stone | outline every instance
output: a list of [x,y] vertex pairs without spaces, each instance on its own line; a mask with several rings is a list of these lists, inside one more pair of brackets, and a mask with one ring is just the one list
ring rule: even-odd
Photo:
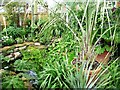
[[24,81],[27,81],[27,78],[24,77],[20,78]]
[[11,58],[10,60],[13,61],[11,60],[15,60],[15,58]]
[[4,68],[4,69],[8,69],[10,67],[7,66],[5,67]]
[[6,57],[11,58],[14,56],[11,54]]
[[40,46],[40,43],[37,42],[33,44],[36,46]]
[[15,48],[14,51],[15,52],[19,50],[19,48]]
[[27,48],[27,46],[22,46],[24,47],[20,47],[19,50],[23,50]]
[[10,71],[10,75],[16,75],[16,73],[12,71]]
[[21,53],[19,52],[14,52],[16,53],[13,53],[14,55],[15,60],[16,58],[21,57]]
[[0,74],[2,74],[5,70],[4,69],[0,69]]
[[0,40],[0,43],[2,43],[2,40]]

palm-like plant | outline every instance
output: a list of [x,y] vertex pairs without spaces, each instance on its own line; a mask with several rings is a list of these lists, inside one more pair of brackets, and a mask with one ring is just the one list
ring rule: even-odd
[[[89,0],[85,3],[82,4],[85,4],[85,7],[83,7],[84,12],[83,15],[82,19],[78,19],[77,15],[69,8],[68,8],[73,15],[74,15],[74,19],[76,20],[79,25],[79,29],[81,30],[82,34],[81,38],[78,38],[74,32],[73,33],[76,37],[79,43],[80,40],[81,53],[80,51],[79,56],[77,60],[82,62],[80,66],[81,67],[77,66],[77,71],[76,73],[79,79],[78,81],[75,76],[73,80],[77,81],[72,85],[75,85],[75,87],[84,88],[93,88],[97,86],[96,84],[97,84],[100,78],[100,76],[102,76],[107,69],[107,68],[104,70],[101,69],[101,64],[96,68],[100,70],[99,71],[93,70],[91,74],[91,69],[93,65],[97,55],[95,51],[95,49],[97,45],[97,44],[104,34],[111,32],[110,33],[112,39],[111,44],[112,46],[113,44],[113,42],[116,30],[115,31],[116,27],[117,26],[110,26],[110,20],[107,9],[106,8],[104,11],[105,6],[104,6],[106,2],[101,3],[97,0],[95,3],[91,3]],[[101,13],[100,15],[104,18],[104,15],[101,15],[105,13],[105,10],[106,10],[106,11],[108,22],[109,27],[103,32],[104,24],[103,26],[104,22],[104,19],[102,21],[101,28],[97,28],[96,25],[97,27],[97,21],[99,13]],[[93,43],[93,41],[97,32],[98,32],[98,29],[102,30],[101,31],[101,33],[97,40]],[[69,26],[70,25],[66,24],[68,28],[72,31],[73,31],[73,27],[69,27]],[[100,10],[101,8],[99,7],[103,6],[103,11],[101,12]],[[114,30],[112,34],[111,30],[114,29]],[[82,75],[82,78],[80,78],[81,76],[79,75]],[[85,25],[82,24],[86,23],[85,24]],[[112,50],[112,49],[113,48],[109,49]],[[78,70],[79,70],[80,70],[79,73]],[[107,82],[108,78],[106,81]],[[72,77],[72,74],[71,75]],[[85,84],[82,84],[83,83]]]
[[[68,29],[72,32],[76,40],[79,42],[81,50],[79,53],[79,57],[77,59],[78,63],[80,60],[81,64],[80,65],[76,64],[75,69],[72,68],[71,70],[70,68],[65,72],[67,73],[61,73],[58,71],[55,72],[59,73],[57,74],[55,74],[56,77],[60,75],[57,75],[59,74],[62,75],[62,77],[64,77],[65,82],[63,83],[68,82],[65,84],[61,84],[63,85],[59,84],[63,82],[59,77],[58,77],[60,81],[58,81],[59,83],[57,83],[53,80],[57,80],[55,78],[53,79],[51,75],[55,76],[52,74],[53,73],[55,69],[59,69],[59,67],[55,67],[51,73],[47,67],[45,70],[46,72],[49,72],[49,74],[47,74],[44,72],[45,73],[41,75],[48,78],[44,79],[46,80],[42,82],[41,87],[45,85],[46,88],[48,84],[48,82],[46,81],[50,80],[49,83],[50,86],[50,82],[54,83],[53,85],[55,88],[56,84],[61,85],[60,87],[67,86],[67,88],[95,88],[99,87],[98,82],[100,82],[100,77],[105,74],[105,73],[109,67],[109,65],[106,69],[102,69],[102,63],[101,63],[97,66],[96,70],[92,70],[92,72],[91,73],[91,69],[93,65],[97,55],[95,51],[97,44],[103,36],[105,34],[109,32],[110,32],[112,40],[111,45],[113,45],[113,42],[116,30],[116,25],[114,26],[110,26],[110,20],[107,9],[105,9],[105,1],[103,2],[102,3],[97,0],[95,3],[92,3],[88,0],[88,1],[81,4],[83,5],[82,9],[84,13],[82,18],[78,18],[78,17],[74,11],[69,7],[67,7],[68,10],[73,17],[77,24],[78,24],[78,29],[79,27],[80,32],[75,32],[74,29],[76,28],[71,26],[71,22],[69,23],[67,23],[64,19],[60,17],[56,14],[56,16],[59,20],[60,18],[64,24],[67,28]],[[104,20],[104,16],[105,12],[107,14],[108,26],[109,24],[108,28],[106,28],[103,32]],[[102,17],[101,23],[101,27],[96,27],[98,26],[97,22],[98,16],[99,14],[101,18]],[[101,33],[98,38],[95,42],[93,42],[96,37],[96,33],[98,32],[99,29],[101,32]],[[100,85],[101,85],[108,81],[110,79],[106,77],[105,79],[104,77],[104,83],[100,83]],[[63,63],[59,63],[56,65],[61,65],[61,67],[62,67]],[[81,33],[81,36],[78,36],[77,33]],[[52,67],[56,66],[53,63]],[[102,10],[104,11],[101,11],[101,7],[103,7]],[[113,34],[111,31],[113,28]],[[66,70],[62,68],[60,70]],[[69,65],[67,64],[65,64],[65,66]],[[99,71],[95,71],[98,69],[99,69]],[[109,49],[112,50],[112,49],[113,48]],[[51,67],[52,66],[48,67],[51,68]],[[54,11],[53,13],[55,14]],[[46,71],[47,69],[48,71]],[[46,75],[48,76],[45,76]]]

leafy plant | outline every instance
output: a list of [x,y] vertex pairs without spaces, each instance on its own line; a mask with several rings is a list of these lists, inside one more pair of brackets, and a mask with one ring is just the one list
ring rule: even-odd
[[18,44],[24,43],[22,42],[24,41],[20,38],[17,38],[15,39],[17,43]]
[[2,82],[2,88],[5,89],[13,89],[20,88],[24,88],[24,84],[22,80],[17,76],[5,76],[7,77],[3,77]]
[[[82,62],[81,66],[78,66],[77,63],[73,69],[73,66],[69,64],[68,64],[66,60],[62,61],[62,59],[60,62],[56,61],[51,64],[47,63],[47,66],[44,67],[42,72],[39,72],[38,76],[39,78],[39,82],[40,88],[68,88],[66,89],[75,88],[97,88],[101,86],[102,85],[103,85],[108,82],[109,84],[109,80],[108,77],[103,77],[105,78],[101,80],[101,79],[105,73],[108,69],[110,67],[108,67],[105,69],[103,71],[102,67],[101,69],[96,75],[96,71],[93,70],[91,74],[91,70],[90,68],[92,67],[93,63],[94,62],[90,63],[90,62],[85,63],[87,62]],[[102,66],[101,65],[96,68],[98,69]],[[102,81],[102,80],[105,80],[103,84]],[[88,66],[89,64],[90,66]],[[102,84],[99,84],[100,83]]]
[[8,36],[12,36],[14,39],[18,37],[19,37],[23,38],[24,36],[25,34],[26,36],[26,31],[24,29],[11,26],[10,26],[6,29],[4,29],[2,33],[4,34],[2,35],[6,35],[7,33]]
[[20,60],[16,60],[14,63],[15,72],[16,71],[25,71],[29,70],[34,69],[33,67],[33,63],[26,61]]
[[115,36],[115,40],[114,40],[116,44],[120,44],[120,28],[118,26]]
[[8,63],[10,60],[10,58],[6,57],[5,57],[2,55],[0,55],[0,60],[2,63],[7,61]]
[[[62,24],[62,20],[59,18],[55,16],[53,15],[55,14],[51,15],[50,16],[50,20],[43,24],[43,28],[42,26],[41,30],[39,34],[41,35],[39,35],[40,39],[39,41],[44,44],[46,44],[46,45],[50,43],[53,38],[55,37],[59,38],[62,37],[62,36],[66,29],[66,27],[63,22]],[[61,15],[56,14],[59,16]]]
[[[107,71],[101,78],[101,83],[104,83],[100,85],[101,88],[109,88],[116,89],[120,88],[119,86],[120,80],[120,71],[119,66],[120,62],[118,58],[117,60],[112,60],[110,63],[110,65]],[[106,77],[106,81],[107,80],[109,81],[105,82],[104,81]],[[98,84],[100,84],[99,82]]]
[[7,45],[11,45],[15,43],[15,40],[11,37],[13,36],[8,37],[10,36],[3,36],[2,39],[3,40],[2,45],[7,46]]
[[7,64],[11,61],[10,58],[6,57],[2,55],[0,55],[0,65],[1,63],[2,67],[0,67],[5,69],[6,66],[7,68],[9,64]]
[[108,68],[109,76],[111,76],[111,80],[110,78],[111,83],[110,83],[105,87],[110,88],[120,88],[119,86],[120,80],[120,69],[119,68],[120,64],[120,60],[115,61],[117,62],[111,64],[109,70]]
[[5,16],[7,20],[9,25],[12,26],[17,26],[18,19],[19,15],[18,17],[19,14],[17,12],[17,8],[20,6],[18,2],[11,2],[7,4],[4,6],[4,8],[6,12],[4,16]]
[[[78,9],[80,13],[77,13],[77,11],[70,7],[66,8],[68,9],[68,15],[72,17],[69,18],[70,22],[66,22],[66,20],[60,15],[53,12],[55,18],[50,19],[49,24],[48,22],[43,25],[40,32],[39,31],[40,36],[36,38],[40,38],[40,42],[45,43],[48,45],[47,50],[39,50],[38,48],[34,47],[30,47],[29,46],[27,50],[22,51],[23,56],[22,60],[19,60],[15,61],[14,66],[16,71],[25,70],[33,70],[37,72],[38,74],[39,80],[39,84],[40,88],[69,88],[67,89],[76,88],[92,88],[90,89],[99,88],[106,88],[106,85],[109,85],[116,80],[120,80],[119,79],[119,73],[116,74],[117,70],[116,68],[113,68],[117,65],[112,64],[109,66],[108,66],[104,69],[102,68],[102,64],[99,64],[95,70],[91,70],[92,67],[96,58],[98,52],[99,53],[101,53],[106,50],[108,51],[110,50],[109,46],[105,43],[106,44],[101,44],[97,48],[97,43],[99,42],[101,38],[109,40],[108,36],[110,35],[110,31],[113,31],[111,40],[113,41],[115,36],[116,30],[115,26],[111,27],[111,25],[109,26],[106,25],[111,23],[108,22],[109,16],[108,18],[107,14],[105,18],[103,14],[106,12],[101,12],[100,8],[103,4],[103,8],[106,2],[101,3],[99,2],[92,3],[88,1],[83,3],[79,3],[81,7]],[[75,57],[73,56],[76,56],[80,63],[75,65],[71,65],[69,62]],[[61,37],[60,41],[55,39],[52,43],[50,43],[51,39],[54,39],[54,37],[58,37],[57,38]],[[34,35],[34,31],[35,30],[31,31],[31,38],[34,38],[33,33]],[[98,20],[99,15],[103,16],[102,20]],[[106,74],[109,69],[114,71],[110,73]],[[97,73],[95,71],[99,69],[101,70]],[[116,81],[118,82],[114,84],[118,85],[119,81]],[[107,38],[103,35],[108,35]],[[5,83],[6,81],[6,77],[4,81]],[[18,78],[14,80],[18,81]],[[101,22],[101,28],[100,26],[99,22],[100,24]],[[106,24],[104,25],[102,27],[102,24]],[[96,49],[97,52],[96,54],[95,49]],[[116,75],[118,77],[118,78],[116,79]],[[111,67],[111,65],[113,65],[113,67]],[[114,73],[113,77],[112,73]],[[17,77],[12,76],[15,78]],[[10,84],[12,87],[13,85]],[[96,34],[101,34],[99,35]],[[79,57],[78,55],[79,52]],[[106,75],[105,77],[103,76]],[[111,77],[108,76],[110,75]],[[10,78],[11,79],[12,75]],[[118,68],[118,64],[117,67]]]
[[67,87],[68,89],[68,87],[65,80],[64,75],[68,74],[67,73],[67,66],[65,66],[65,63],[61,63],[61,64],[58,62],[56,62],[52,64],[47,64],[46,68],[45,66],[43,70],[43,71],[39,73],[39,82],[40,88],[63,88]]
[[29,46],[27,49],[27,50],[22,51],[23,58],[22,59],[23,61],[27,61],[32,63],[36,65],[36,66],[33,67],[37,69],[35,70],[39,69],[43,69],[41,68],[46,64],[46,60],[47,61],[45,57],[46,57],[46,50],[42,49],[44,50],[39,50],[39,49],[33,46],[34,47]]
[[30,19],[26,19],[25,23],[27,28],[29,28],[31,24],[31,20]]
[[106,44],[103,48],[101,45],[98,45],[95,49],[97,54],[101,54],[105,52],[103,51],[107,51],[110,52],[111,51],[111,47],[107,45]]

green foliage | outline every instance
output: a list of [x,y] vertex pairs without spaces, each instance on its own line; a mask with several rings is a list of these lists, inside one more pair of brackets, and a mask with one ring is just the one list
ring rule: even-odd
[[[119,60],[114,60],[110,62],[110,65],[107,72],[101,77],[101,80],[103,84],[100,85],[101,88],[108,88],[112,89],[110,88],[115,89],[119,89],[120,87],[120,67],[119,69],[120,65],[120,60],[118,59]],[[103,78],[107,78],[108,82],[104,82],[105,79]]]
[[115,40],[114,40],[116,44],[120,44],[120,28],[118,26],[115,36]]
[[[109,84],[110,86],[106,86],[110,88],[114,88],[115,87],[115,88],[120,88],[119,84],[120,85],[120,69],[119,68],[120,67],[120,60],[116,61],[115,63],[113,63],[110,65],[110,68],[108,69],[108,71],[111,77],[111,81],[113,81]],[[112,85],[112,86],[111,86]]]
[[[66,89],[75,88],[95,88],[100,87],[98,88],[103,87],[100,85],[104,85],[104,83],[109,83],[108,77],[104,77],[104,79],[100,79],[104,76],[104,72],[107,72],[105,71],[109,69],[107,68],[104,70],[101,69],[100,73],[97,74],[97,75],[93,72],[92,76],[90,76],[91,74],[90,75],[91,70],[90,69],[93,63],[89,63],[88,61],[88,63],[82,62],[81,66],[75,65],[74,69],[72,65],[68,64],[66,60],[60,60],[62,61],[56,61],[51,63],[53,64],[46,63],[48,64],[44,67],[42,72],[39,72],[38,76],[39,78],[39,82],[40,88],[68,88]],[[89,67],[88,68],[87,70],[85,66]],[[103,82],[102,80],[103,80],[105,81]],[[89,64],[90,66],[87,65]],[[102,84],[99,84],[100,83]]]
[[26,61],[22,60],[16,60],[14,63],[15,72],[16,71],[25,71],[29,70],[34,69],[33,63],[31,62]]
[[[35,47],[34,46],[32,47],[29,46],[27,49],[28,50],[22,51],[23,59],[24,60],[38,60],[41,56],[41,51]],[[29,56],[30,56],[30,57],[29,58]]]
[[6,57],[5,57],[2,55],[0,55],[0,61],[3,65],[4,62],[8,62],[9,64],[10,58]]
[[[78,11],[75,9],[75,5],[71,6],[71,10],[68,10],[68,14],[70,17],[69,21],[67,24],[64,18],[64,14],[62,19],[61,17],[63,16],[58,14],[54,14],[46,24],[43,20],[43,22],[40,20],[35,24],[41,27],[37,29],[32,29],[30,34],[28,37],[29,40],[34,41],[38,40],[42,43],[48,45],[46,50],[42,50],[35,47],[30,46],[25,50],[21,51],[23,56],[21,60],[16,60],[13,65],[15,71],[23,71],[32,70],[37,72],[39,78],[39,82],[40,88],[69,88],[67,89],[74,88],[91,88],[93,89],[98,87],[101,88],[118,88],[120,79],[119,74],[120,76],[119,68],[119,64],[115,64],[113,63],[109,66],[104,69],[105,70],[102,69],[97,75],[93,72],[93,76],[89,78],[91,69],[96,56],[97,55],[92,52],[94,49],[93,45],[99,43],[97,41],[98,40],[103,39],[107,42],[103,43],[100,43],[101,44],[97,46],[95,45],[95,49],[97,54],[101,54],[105,51],[111,51],[111,47],[106,43],[113,41],[110,35],[112,35],[115,33],[117,37],[115,37],[116,42],[118,41],[119,37],[116,32],[111,31],[115,31],[115,29],[110,29],[115,27],[114,26],[109,29],[108,22],[108,18],[106,14],[105,15],[104,20],[99,16],[104,12],[98,12],[101,10],[95,11],[99,9],[99,5],[93,4],[93,3],[85,7],[81,7]],[[23,86],[22,82],[18,76],[18,75],[14,76],[4,76],[3,79],[3,86],[6,87],[10,88],[23,87]],[[15,38],[20,39],[16,37],[24,38],[22,37],[26,35],[26,31],[22,29],[14,27],[10,27],[6,29],[4,29],[3,33],[4,35],[13,36],[14,40]],[[80,53],[81,63],[79,66],[77,65],[74,66],[70,64],[71,62],[78,53],[79,51]],[[6,58],[2,57],[5,61],[9,62]],[[102,26],[101,27],[102,21],[102,19],[104,25]],[[16,84],[19,84],[16,82],[20,82],[20,86]],[[28,26],[30,24],[29,20],[28,22]],[[84,62],[87,58],[88,61]],[[81,4],[79,5],[84,6],[84,5]],[[109,33],[111,32],[113,33],[111,34]],[[100,66],[98,68],[102,66],[100,64]],[[11,82],[11,80],[13,81],[15,82]],[[53,42],[50,41],[53,40]],[[111,84],[114,83],[113,85]]]
[[105,87],[112,88],[120,88],[119,84],[120,86],[120,68],[119,70],[120,64],[120,60],[115,61],[117,62],[111,64],[109,70],[108,68],[109,76],[111,76],[111,81],[110,79],[111,83],[110,83]]
[[[34,65],[34,69],[38,70],[39,68],[41,70],[46,63],[47,62],[46,57],[46,50],[42,49],[44,50],[41,49],[41,50],[36,47],[29,46],[27,49],[28,50],[23,50],[22,52],[23,58],[21,59],[25,62],[22,63],[27,62],[29,63],[30,61],[31,65],[33,64]],[[32,66],[31,69],[33,68]]]
[[103,48],[101,45],[98,45],[95,49],[95,50],[97,54],[101,54],[105,52],[103,51],[108,51],[108,53],[111,49],[111,47],[107,45],[106,44]]
[[31,25],[31,20],[30,19],[26,19],[25,24],[26,24],[26,28],[29,28]]
[[40,40],[38,41],[43,44],[47,44],[45,45],[49,44],[52,39],[52,35],[50,31],[50,29],[46,29],[43,34],[40,34],[39,37]]
[[20,88],[24,88],[24,84],[22,80],[17,76],[6,76],[8,77],[3,77],[2,84],[2,88],[5,89],[13,89]]
[[23,39],[19,38],[14,39],[16,40],[17,44],[19,44],[23,43]]
[[[84,71],[79,71],[69,70],[67,76],[66,77],[66,81],[69,83],[70,87],[69,88],[89,88],[89,86],[87,87],[87,82],[86,84],[87,77],[87,73],[82,72]],[[76,70],[78,70],[77,67]],[[90,85],[92,85],[91,83]],[[82,66],[81,65],[81,67],[82,67]],[[80,67],[80,69],[81,69],[81,68]],[[88,73],[89,75],[89,72]],[[85,76],[86,76],[86,77],[85,78]]]
[[15,43],[15,40],[11,37],[13,36],[8,37],[10,36],[3,36],[2,39],[3,40],[2,45],[7,46],[7,45],[11,45]]
[[39,73],[39,82],[40,88],[66,88],[67,87],[68,88],[67,84],[64,77],[67,73],[68,69],[67,64],[66,66],[64,61],[64,63],[61,63],[57,61],[55,62],[54,62],[51,64],[46,64],[48,65],[44,67],[43,71]]
[[[82,3],[80,2],[73,2],[75,3],[71,2],[67,2],[67,6],[68,4],[70,8],[70,10],[68,10],[69,21],[69,25],[71,28],[75,28],[73,29],[75,33],[76,32],[78,34],[81,32],[80,27],[79,29],[79,25],[76,19],[75,18],[73,13],[75,13],[76,17],[81,21],[82,19],[82,15],[83,17],[84,11],[82,5]],[[78,35],[78,36],[79,36],[80,35]]]
[[8,36],[12,36],[14,39],[18,37],[24,38],[23,37],[25,34],[26,36],[26,31],[24,29],[11,26],[10,26],[6,29],[4,29],[2,33],[4,34],[2,35],[6,35],[7,33]]
[[80,50],[78,42],[75,40],[71,32],[69,31],[67,31],[63,33],[61,38],[57,38],[57,37],[53,39],[52,43],[48,45],[48,47],[46,51],[46,56],[45,56],[48,60],[49,61],[56,61],[57,58],[58,62],[60,60],[65,60],[65,57],[68,57],[69,61],[69,63],[70,63],[76,54],[76,50],[78,53]]
[[9,38],[10,39],[6,39],[3,43],[4,46],[10,45],[14,44],[15,41],[14,40]]
[[114,12],[113,14],[116,14],[114,16],[116,17],[112,18],[116,20],[118,25],[120,25],[119,23],[120,21],[120,7],[118,7]]
[[41,29],[42,27],[47,21],[46,19],[42,19],[42,18],[38,20],[37,24]]
[[17,11],[18,6],[19,8],[19,3],[17,2],[12,2],[10,3],[6,5],[5,4],[5,8],[4,6],[6,12],[5,15],[9,25],[12,26],[16,26],[16,25],[18,22],[19,17]]
[[63,33],[67,30],[66,27],[62,21],[59,17],[60,15],[58,17],[53,15],[53,17],[51,14],[50,19],[47,23],[44,24],[41,32],[39,36],[40,40],[39,41],[44,44],[49,44],[51,40],[55,37],[59,37],[58,38],[62,36]]

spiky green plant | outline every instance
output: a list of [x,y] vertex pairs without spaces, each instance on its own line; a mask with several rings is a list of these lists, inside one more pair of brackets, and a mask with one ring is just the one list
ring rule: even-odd
[[[82,6],[82,10],[84,10],[83,16],[82,18],[78,18],[78,17],[74,11],[69,7],[67,7],[69,13],[72,14],[73,17],[76,22],[79,26],[78,27],[80,31],[79,33],[81,33],[81,36],[78,37],[76,32],[74,30],[75,27],[71,27],[73,26],[69,22],[67,23],[64,19],[60,17],[54,12],[53,12],[59,20],[60,18],[64,24],[73,34],[76,40],[79,42],[80,46],[81,49],[79,58],[81,62],[80,66],[78,65],[76,65],[75,70],[71,69],[69,69],[64,73],[61,74],[67,82],[68,84],[67,88],[96,88],[99,86],[98,83],[100,79],[105,73],[109,67],[109,65],[106,69],[102,69],[102,63],[96,68],[101,70],[96,74],[97,73],[93,70],[92,76],[91,74],[90,76],[92,66],[95,60],[97,55],[95,51],[97,44],[100,40],[106,33],[110,33],[111,37],[111,43],[112,47],[110,49],[111,52],[114,45],[113,43],[116,31],[116,26],[118,25],[114,24],[112,27],[110,24],[110,17],[109,17],[107,9],[105,9],[106,5],[105,6],[106,1],[102,2],[102,3],[98,1],[98,0],[93,3],[88,0],[87,1],[87,2],[82,3],[83,7]],[[42,73],[41,77],[45,77],[43,78],[45,79],[40,86],[41,87],[45,88],[46,87],[50,88],[54,86],[54,88],[59,86],[60,84],[62,89],[64,85],[62,84],[61,86],[62,80],[55,83],[55,76],[57,77],[60,73],[59,71],[55,71],[59,73],[57,74],[53,74],[54,70],[59,68],[60,67],[55,67],[54,63],[52,66],[50,65],[49,68],[45,68],[45,71],[42,71],[45,73]],[[102,18],[101,23],[101,27],[97,27],[98,16],[99,14]],[[95,42],[94,40],[98,31],[99,29],[101,33]],[[106,22],[108,23],[108,27],[104,29],[104,23]],[[107,16],[107,21],[104,20],[104,14],[108,15]],[[105,82],[108,82],[109,78],[105,77],[107,78],[104,78]],[[58,66],[62,65],[61,66],[64,64],[57,64]],[[103,11],[101,11],[101,7],[103,7]],[[48,71],[51,69],[51,67],[53,71]],[[102,86],[105,83],[101,83]],[[46,82],[49,81],[50,83]],[[53,67],[55,68],[53,69],[52,67]],[[61,71],[62,69],[62,68],[60,69]],[[59,79],[60,80],[61,76]],[[52,81],[52,86],[51,84]],[[113,33],[112,31],[113,29]],[[65,66],[67,66],[66,64]],[[54,79],[53,77],[54,75]],[[59,6],[59,3],[58,4]],[[48,73],[50,74],[47,74]]]

